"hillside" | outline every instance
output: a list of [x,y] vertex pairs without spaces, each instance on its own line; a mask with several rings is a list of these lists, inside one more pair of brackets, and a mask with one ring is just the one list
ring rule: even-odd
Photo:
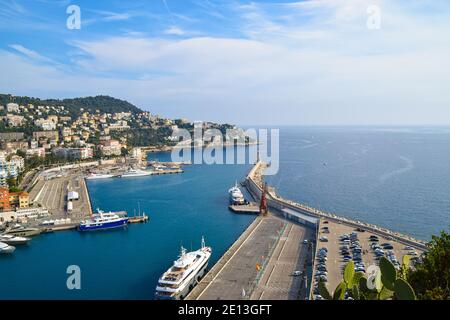
[[103,113],[131,112],[134,114],[143,112],[141,109],[126,101],[103,95],[92,97],[87,97],[61,100],[57,99],[51,99],[43,100],[35,97],[19,96],[14,96],[7,94],[0,94],[0,105],[5,105],[8,103],[13,102],[22,105],[26,105],[30,104],[48,106],[63,106],[72,113],[76,115],[80,113],[81,108],[94,114],[96,109]]

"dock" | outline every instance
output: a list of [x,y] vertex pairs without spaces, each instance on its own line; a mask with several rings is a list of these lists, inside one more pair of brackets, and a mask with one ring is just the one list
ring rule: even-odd
[[243,205],[230,205],[229,208],[232,211],[236,213],[247,214],[258,214],[260,210],[259,206],[255,203],[249,203],[251,204]]
[[184,170],[180,169],[169,169],[165,170],[156,170],[152,171],[152,175],[157,175],[174,174],[179,174],[184,173]]
[[139,216],[129,217],[128,223],[130,224],[143,223],[148,222],[149,218],[147,215],[141,215],[143,216]]
[[[315,264],[316,253],[319,248],[326,247],[329,253],[327,265],[329,277],[327,285],[332,291],[342,277],[343,262],[339,254],[339,236],[345,233],[358,232],[360,242],[363,248],[366,267],[377,262],[369,245],[369,236],[374,235],[379,237],[380,244],[384,242],[392,244],[394,253],[399,261],[406,252],[406,247],[411,247],[418,255],[427,249],[426,243],[408,236],[378,226],[356,221],[318,210],[296,202],[284,199],[276,194],[275,188],[264,188],[263,173],[265,166],[262,162],[257,162],[247,176],[244,185],[256,201],[260,200],[264,189],[266,189],[266,199],[269,212],[267,216],[257,215],[253,222],[224,254],[186,298],[190,300],[204,300],[280,299],[284,300],[309,299],[313,297]],[[237,212],[256,212],[256,204],[248,206],[230,206],[230,210]],[[320,241],[322,236],[327,236],[327,241]],[[324,232],[323,226],[327,226],[329,231]]]

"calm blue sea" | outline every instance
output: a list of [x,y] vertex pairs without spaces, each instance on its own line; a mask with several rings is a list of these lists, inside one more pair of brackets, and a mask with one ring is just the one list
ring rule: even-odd
[[415,127],[410,128],[390,127],[386,128],[380,127],[316,127],[312,128],[284,127],[280,131],[280,170],[278,174],[267,178],[268,183],[276,187],[280,195],[328,211],[352,218],[376,224],[426,240],[431,239],[431,234],[437,234],[442,230],[449,230],[450,222],[450,128],[435,127],[431,128]]
[[[0,257],[0,299],[152,299],[156,282],[160,274],[168,268],[177,256],[181,243],[187,248],[198,248],[202,234],[214,249],[213,264],[252,221],[252,216],[230,214],[227,208],[227,190],[235,181],[243,178],[251,167],[247,165],[187,165],[185,174],[177,175],[95,181],[89,181],[89,188],[93,206],[108,210],[127,210],[131,215],[138,205],[152,218],[148,224],[130,225],[127,230],[84,234],[73,231],[49,234],[33,239],[28,247],[19,247],[13,255]],[[441,230],[450,228],[450,130],[445,128],[311,128],[283,127],[280,131],[280,172],[275,176],[267,177],[268,182],[277,187],[280,195],[329,211],[333,211],[342,215],[382,225],[426,240]],[[82,269],[81,291],[69,291],[66,287],[66,267],[77,264]],[[157,158],[162,161],[169,160],[169,154],[151,154],[150,158]]]

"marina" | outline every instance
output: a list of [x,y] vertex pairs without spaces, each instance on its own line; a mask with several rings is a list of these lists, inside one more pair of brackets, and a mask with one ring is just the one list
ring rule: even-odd
[[[38,237],[34,237],[28,246],[17,248],[13,255],[4,255],[0,264],[0,271],[15,267],[20,278],[13,275],[8,277],[0,276],[1,283],[0,297],[4,299],[34,297],[56,299],[153,299],[158,280],[171,264],[178,252],[181,244],[190,252],[197,250],[202,234],[213,251],[209,263],[211,267],[255,217],[248,215],[231,215],[227,208],[228,200],[227,191],[236,179],[245,175],[250,166],[189,166],[183,175],[158,175],[133,179],[110,179],[86,180],[87,191],[93,209],[99,207],[107,211],[128,213],[130,219],[139,216],[138,204],[150,219],[150,223],[139,223],[124,229],[98,232],[74,232],[77,226],[76,222],[88,219],[91,215],[85,215],[79,219],[69,214],[59,218],[51,215],[40,220],[52,223],[41,227],[48,230],[66,227],[62,220],[71,218],[72,230],[65,232],[44,232]],[[65,273],[67,265],[79,264],[84,272],[83,278],[83,290],[78,292],[66,290],[64,285],[67,277]],[[41,275],[38,279],[27,274],[25,266],[33,265],[33,270]],[[37,263],[41,256],[57,255],[59,259],[47,260],[42,263]],[[125,276],[117,277],[117,270],[127,270]],[[209,199],[221,199],[216,204],[204,200]],[[66,178],[61,177],[46,181],[47,183]],[[157,154],[158,158],[162,159],[169,154]],[[34,290],[24,290],[28,285],[33,286]],[[215,217],[215,223],[211,225],[211,216]],[[211,176],[224,177],[211,180]],[[17,283],[23,283],[19,291]],[[82,196],[82,189],[76,191]],[[196,229],[188,227],[195,224]]]

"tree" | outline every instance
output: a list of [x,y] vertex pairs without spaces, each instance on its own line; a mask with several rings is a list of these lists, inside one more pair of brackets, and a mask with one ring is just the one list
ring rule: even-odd
[[[355,272],[354,267],[354,262],[350,261],[345,268],[342,282],[338,285],[333,293],[330,293],[322,280],[318,284],[319,293],[325,300],[343,300],[350,297],[354,300],[415,300],[416,296],[412,287],[406,280],[402,278],[402,273],[397,271],[392,263],[384,257],[381,257],[379,265],[380,271],[376,273],[373,279],[367,279],[363,272]],[[409,258],[403,258],[403,268],[409,268]],[[369,289],[368,281],[374,284],[372,289],[372,284]]]
[[450,236],[447,232],[442,231],[440,236],[433,236],[429,245],[430,249],[425,255],[422,263],[416,266],[416,270],[410,272],[409,277],[409,281],[415,289],[419,299],[432,300],[450,300],[450,291],[449,287],[450,281]]

